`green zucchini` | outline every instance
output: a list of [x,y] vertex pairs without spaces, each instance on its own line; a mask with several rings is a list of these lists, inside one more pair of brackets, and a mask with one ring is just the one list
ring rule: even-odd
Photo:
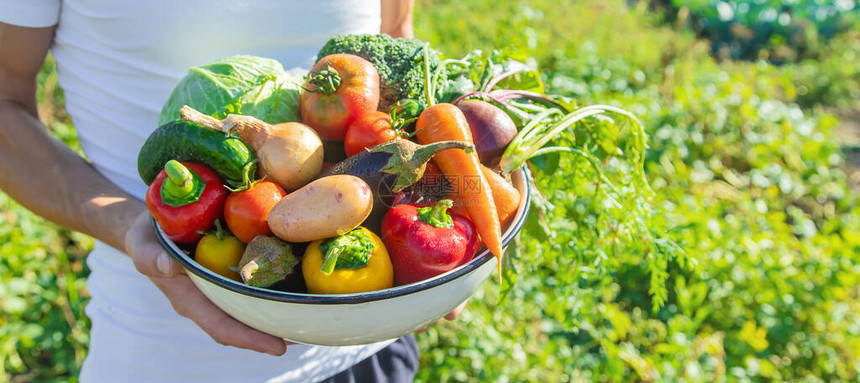
[[208,166],[218,173],[226,184],[235,188],[240,187],[255,176],[257,160],[256,156],[246,143],[236,136],[226,136],[223,132],[191,122],[176,120],[162,125],[152,132],[143,145],[138,156],[138,169],[141,179],[148,185],[152,183],[158,173],[163,169],[166,162],[172,159],[179,161],[197,162]]

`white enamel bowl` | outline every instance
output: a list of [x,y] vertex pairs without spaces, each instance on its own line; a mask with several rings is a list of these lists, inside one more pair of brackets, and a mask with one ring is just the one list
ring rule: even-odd
[[[170,255],[186,268],[192,281],[216,305],[238,320],[256,329],[299,343],[334,346],[366,344],[400,337],[437,321],[471,296],[488,278],[497,267],[497,259],[485,248],[469,262],[451,271],[421,282],[365,293],[329,295],[301,294],[247,286],[220,276],[201,266],[166,237],[153,219],[159,240]],[[503,233],[503,244],[507,245],[521,229],[530,206],[529,183],[525,173],[522,169],[512,173],[513,184],[521,192],[522,198],[517,213]]]

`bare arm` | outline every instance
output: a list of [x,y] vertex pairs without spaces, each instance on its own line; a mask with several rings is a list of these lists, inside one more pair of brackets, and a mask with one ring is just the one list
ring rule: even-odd
[[412,18],[412,13],[414,4],[413,0],[381,0],[381,16],[382,20],[380,32],[395,37],[399,37],[410,38],[414,37]]
[[96,172],[91,165],[60,141],[50,136],[38,119],[35,93],[36,77],[53,38],[53,28],[32,29],[2,25],[0,29],[0,187],[14,199],[33,212],[65,227],[88,234],[120,249],[124,249],[125,234],[136,216],[146,209],[143,203],[128,195]]
[[60,141],[50,136],[38,118],[36,100],[36,76],[45,58],[53,38],[54,28],[22,28],[0,23],[0,188],[31,211],[58,224],[90,235],[126,252],[132,259],[137,270],[150,278],[169,300],[178,313],[191,319],[219,343],[278,355],[286,352],[286,343],[281,339],[252,329],[235,320],[211,303],[193,284],[177,264],[164,253],[157,241],[148,220],[149,215],[144,203],[127,194],[101,175],[86,161]]

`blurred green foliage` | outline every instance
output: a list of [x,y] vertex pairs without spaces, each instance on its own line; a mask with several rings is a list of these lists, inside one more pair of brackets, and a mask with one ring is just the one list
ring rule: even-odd
[[4,254],[0,262],[0,346],[0,361],[4,362],[0,374],[0,381],[44,381],[70,379],[77,373],[86,354],[89,323],[83,312],[87,297],[83,258],[93,245],[90,238],[58,227],[36,217],[3,194],[0,198],[0,254]]
[[[520,268],[514,291],[499,300],[496,286],[488,285],[457,321],[436,326],[419,339],[425,353],[421,381],[855,381],[860,371],[859,281],[860,208],[839,167],[843,160],[834,130],[838,120],[824,109],[849,114],[857,104],[849,97],[857,90],[856,37],[851,33],[835,38],[839,50],[821,51],[820,60],[774,66],[765,62],[717,62],[711,58],[708,42],[697,42],[686,29],[676,30],[640,3],[531,1],[515,3],[482,2],[422,3],[427,30],[418,29],[440,50],[456,57],[472,47],[517,49],[533,60],[544,74],[550,92],[575,97],[581,104],[608,103],[630,110],[642,118],[651,138],[646,167],[656,193],[652,202],[660,208],[671,238],[682,244],[693,265],[667,263],[669,298],[659,311],[651,311],[646,253],[633,241],[602,242],[611,229],[594,224],[595,216],[576,214],[590,202],[592,180],[577,159],[561,156],[558,167],[544,173],[535,166],[537,182],[552,208],[543,222],[557,234],[546,238],[538,225],[529,225],[509,255]],[[457,14],[481,14],[487,25],[459,18]],[[489,37],[483,43],[471,35],[474,29]]]
[[[503,296],[497,284],[488,281],[457,321],[440,323],[418,336],[423,358],[418,381],[534,382],[549,381],[854,381],[860,378],[860,213],[857,190],[850,189],[840,168],[844,160],[835,131],[839,118],[860,112],[860,39],[856,30],[835,35],[826,47],[819,46],[815,58],[776,66],[763,61],[731,62],[712,59],[710,42],[696,40],[695,32],[651,10],[649,3],[618,0],[584,1],[418,1],[415,12],[416,35],[453,58],[475,49],[504,49],[527,60],[542,71],[548,92],[570,96],[583,105],[606,103],[628,109],[642,119],[650,137],[646,161],[647,175],[654,189],[655,227],[665,227],[667,236],[683,246],[688,262],[665,259],[667,301],[654,311],[649,253],[643,245],[612,230],[625,212],[614,209],[596,189],[592,171],[575,156],[563,155],[536,160],[532,167],[541,193],[532,197],[549,210],[542,217],[534,211],[516,246],[509,248],[507,267],[518,271],[515,285]],[[88,322],[82,312],[86,299],[84,254],[91,248],[91,239],[50,225],[0,194],[0,381],[73,380],[86,351]],[[55,135],[74,146],[75,141],[50,62],[40,76],[42,116]]]
[[673,22],[680,25],[686,25],[711,42],[712,52],[720,58],[741,59],[766,59],[777,63],[792,62],[802,58],[816,57],[820,48],[826,45],[831,38],[849,29],[860,27],[860,4],[853,0],[830,1],[816,0],[796,0],[790,1],[768,0],[655,0],[652,4],[666,9]]

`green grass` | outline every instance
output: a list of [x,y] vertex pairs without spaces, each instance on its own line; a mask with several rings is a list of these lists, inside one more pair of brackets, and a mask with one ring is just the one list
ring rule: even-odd
[[[859,115],[860,45],[856,30],[836,37],[820,52],[818,60],[774,66],[761,62],[718,62],[710,57],[710,44],[695,40],[692,31],[669,24],[643,4],[614,0],[588,1],[417,1],[415,17],[416,35],[453,58],[474,50],[505,49],[539,67],[550,92],[575,97],[582,104],[608,103],[630,110],[642,118],[650,138],[645,167],[654,190],[655,226],[670,229],[667,236],[681,244],[690,263],[671,258],[657,259],[633,239],[613,230],[624,212],[596,209],[593,176],[575,157],[561,156],[535,161],[534,171],[547,206],[555,207],[541,220],[533,216],[509,256],[519,273],[515,285],[502,297],[496,284],[487,281],[458,320],[437,325],[417,336],[423,353],[418,381],[856,381],[860,375],[860,213],[857,190],[848,188],[836,128],[842,115]],[[91,247],[91,239],[44,222],[0,193],[0,381],[73,381],[86,352],[88,322],[82,312],[87,299],[84,257]],[[42,116],[56,136],[75,146],[76,142],[49,62],[40,78]],[[656,282],[667,290],[666,302],[654,311],[650,265],[662,263],[669,274]]]

